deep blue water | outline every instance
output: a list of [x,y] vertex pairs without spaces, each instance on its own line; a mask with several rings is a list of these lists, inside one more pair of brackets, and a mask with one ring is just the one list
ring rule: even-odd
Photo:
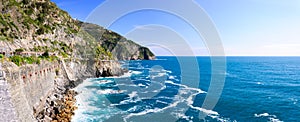
[[[216,71],[211,63],[213,58],[207,57],[158,57],[158,60],[148,61],[136,61],[122,62],[124,68],[128,68],[130,72],[121,77],[89,79],[75,89],[81,93],[77,97],[77,103],[79,107],[72,120],[77,122],[120,121],[135,121],[139,122],[144,121],[206,121],[257,121],[261,122],[274,121],[299,121],[300,113],[300,105],[299,101],[300,97],[300,57],[227,57],[224,67],[218,65]],[[215,94],[207,90],[216,84],[211,81],[213,77],[225,77],[225,81],[218,80],[217,88],[223,90],[220,99],[215,98],[209,99],[208,104],[212,104],[217,100],[217,104],[211,109],[202,105],[209,93]],[[221,86],[224,82],[224,87]],[[226,70],[219,70],[224,68]]]

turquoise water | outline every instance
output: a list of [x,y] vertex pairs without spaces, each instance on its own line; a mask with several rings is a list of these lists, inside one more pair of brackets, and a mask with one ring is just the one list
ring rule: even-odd
[[[75,114],[73,121],[77,122],[120,121],[198,121],[260,121],[264,122],[269,121],[299,121],[300,113],[300,105],[298,100],[300,99],[300,57],[226,57],[226,70],[212,73],[211,57],[158,57],[158,59],[153,61],[136,61],[122,62],[124,67],[129,69],[130,72],[121,77],[89,79],[75,89],[81,93],[77,97],[77,103],[79,107]],[[208,109],[202,105],[208,93],[209,86],[212,86],[211,79],[212,74],[217,74],[217,76],[226,76],[224,83],[223,91],[219,100],[213,109]],[[196,61],[196,64],[191,61]]]

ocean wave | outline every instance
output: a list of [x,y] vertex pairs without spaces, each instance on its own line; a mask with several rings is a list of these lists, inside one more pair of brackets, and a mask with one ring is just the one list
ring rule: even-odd
[[109,89],[105,89],[103,90],[99,90],[98,89],[97,94],[102,95],[113,94],[117,94],[124,93],[124,91],[122,90],[115,90]]
[[100,80],[98,83],[102,85],[103,84],[113,83],[115,81],[111,80]]
[[168,80],[166,81],[164,82],[167,83],[178,86],[183,87],[181,89],[191,90],[196,91],[199,93],[208,93],[198,88],[193,88],[186,85],[176,83],[172,81]]
[[261,117],[267,117],[268,118],[270,122],[284,122],[282,121],[279,119],[278,119],[276,115],[272,115],[268,113],[263,113],[261,114],[254,114],[254,117],[258,118]]
[[174,80],[176,76],[169,76],[170,81],[171,80]]
[[179,119],[180,118],[181,119],[185,119],[187,121],[192,122],[193,117],[185,115],[184,113],[174,112],[170,113],[175,116],[175,117]]
[[133,92],[127,95],[129,96],[124,100],[123,100],[116,104],[111,104],[111,106],[118,106],[132,103],[136,103],[142,101],[142,100],[138,95],[136,91]]
[[139,75],[143,73],[144,72],[130,70],[129,72],[132,74]]
[[169,106],[162,108],[144,109],[146,110],[136,113],[131,113],[123,118],[124,121],[127,122],[128,119],[134,116],[141,116],[151,113],[158,113],[170,108],[175,107],[181,102],[179,101],[177,101],[171,104],[169,104]]

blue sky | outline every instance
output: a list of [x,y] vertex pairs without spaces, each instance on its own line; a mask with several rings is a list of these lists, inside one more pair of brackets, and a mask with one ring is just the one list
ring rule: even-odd
[[[299,56],[300,52],[300,0],[294,0],[285,1],[281,0],[201,0],[195,0],[207,13],[215,24],[221,38],[226,56]],[[201,37],[197,35],[189,25],[181,20],[170,14],[162,12],[149,10],[145,10],[129,14],[123,17],[118,20],[108,28],[121,34],[143,45],[149,46],[156,55],[170,55],[174,52],[172,48],[176,49],[184,53],[176,54],[174,55],[189,55],[193,54],[198,55],[209,55],[209,51],[202,41]],[[72,17],[81,20],[85,20],[91,12],[104,1],[102,0],[51,0],[54,2],[61,8],[69,12]],[[159,41],[161,46],[146,44],[146,42],[154,42],[153,40]],[[188,50],[179,43],[176,43],[184,40],[189,48]],[[111,8],[122,9],[122,6],[116,6],[112,6]],[[93,23],[101,25],[101,22],[94,21]],[[200,13],[194,12],[195,17]],[[159,36],[153,36],[156,34],[162,34]],[[170,32],[163,33],[164,32],[169,30]],[[176,33],[179,35],[176,39]],[[103,11],[107,13],[111,11]],[[169,43],[169,47],[165,46]]]

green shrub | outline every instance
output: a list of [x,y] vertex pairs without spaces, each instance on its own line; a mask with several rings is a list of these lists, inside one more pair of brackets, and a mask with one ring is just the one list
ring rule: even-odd
[[34,10],[31,8],[27,9],[29,10],[25,10],[25,13],[30,16],[31,15],[33,14]]
[[20,49],[16,49],[15,52],[16,53],[20,53],[24,51],[24,49],[22,48],[18,48]]
[[52,62],[58,60],[58,57],[56,56],[50,56],[49,61]]
[[4,58],[4,55],[2,54],[0,54],[0,59]]
[[64,58],[68,58],[68,54],[66,54],[66,53],[61,51],[60,53],[63,57]]
[[11,57],[10,56],[10,60],[18,66],[22,66],[20,65],[23,64],[23,58],[20,56],[16,55]]
[[101,46],[97,46],[95,51],[96,55],[96,58],[105,59],[105,57],[108,57],[109,59],[113,59],[113,56],[111,52],[107,50],[106,50],[102,47]]
[[48,57],[50,56],[48,51],[45,51],[42,55],[42,57],[46,58],[50,58]]
[[23,64],[40,64],[41,63],[41,59],[35,56],[25,57],[20,56],[16,55],[11,57],[10,56],[10,60],[18,66],[21,66]]

